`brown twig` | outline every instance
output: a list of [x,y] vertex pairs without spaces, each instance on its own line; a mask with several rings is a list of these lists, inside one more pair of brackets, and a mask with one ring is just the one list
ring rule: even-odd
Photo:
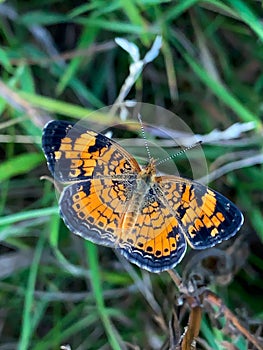
[[195,306],[197,307],[192,308],[190,313],[188,325],[182,342],[182,350],[189,350],[196,349],[195,344],[195,340],[199,334],[201,323],[202,308],[199,306]]
[[47,115],[43,115],[43,112],[36,108],[32,107],[32,105],[24,99],[17,93],[10,88],[1,80],[0,81],[0,96],[4,98],[7,102],[9,104],[16,109],[24,113],[31,119],[34,124],[42,128],[47,120],[48,116]]
[[180,289],[180,288],[182,281],[180,277],[175,271],[176,270],[167,270],[167,271],[171,278],[175,283],[178,289]]
[[204,301],[208,302],[211,305],[219,307],[220,311],[223,312],[226,319],[232,323],[239,332],[243,334],[243,336],[247,338],[258,350],[263,350],[263,344],[258,341],[244,326],[242,326],[240,322],[236,316],[227,308],[219,297],[210,291],[206,291],[204,294]]
[[11,64],[14,65],[19,65],[23,62],[26,62],[26,64],[31,65],[43,65],[54,62],[64,60],[69,60],[73,58],[80,57],[90,56],[95,53],[104,52],[114,48],[117,46],[115,42],[114,41],[110,41],[105,43],[97,44],[92,45],[86,49],[82,49],[69,51],[61,54],[45,58],[39,58],[35,59],[31,58],[24,58],[14,59],[10,60]]
[[263,350],[263,344],[243,326],[239,320],[217,295],[207,289],[200,293],[198,299],[197,299],[191,295],[186,286],[183,285],[182,280],[178,274],[176,274],[174,270],[169,270],[167,271],[174,282],[190,308],[190,313],[188,326],[185,333],[182,337],[182,350],[190,350],[195,348],[194,342],[197,337],[199,333],[201,322],[201,314],[202,310],[201,305],[205,303],[205,302],[212,306],[218,307],[228,321],[250,342],[254,345],[256,349]]

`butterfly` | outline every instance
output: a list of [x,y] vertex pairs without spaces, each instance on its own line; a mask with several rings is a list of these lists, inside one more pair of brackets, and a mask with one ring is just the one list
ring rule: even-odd
[[59,200],[60,214],[69,230],[82,237],[95,243],[116,249],[131,262],[148,271],[158,273],[175,267],[184,257],[187,247],[187,242],[193,249],[205,249],[213,246],[235,235],[243,223],[243,216],[239,209],[229,200],[221,194],[197,182],[177,176],[157,176],[156,161],[151,158],[145,167],[141,167],[132,155],[123,148],[120,144],[100,133],[87,129],[80,125],[64,121],[51,121],[43,128],[42,147],[46,157],[49,170],[56,180],[65,186]]

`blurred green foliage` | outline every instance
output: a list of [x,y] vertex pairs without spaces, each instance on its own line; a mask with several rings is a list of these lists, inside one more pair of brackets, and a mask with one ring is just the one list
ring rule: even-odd
[[[56,349],[68,344],[74,349],[148,349],[159,349],[169,338],[169,323],[172,317],[172,310],[178,310],[181,332],[187,324],[186,310],[179,312],[176,300],[177,291],[168,274],[151,275],[119,260],[111,249],[95,246],[69,233],[59,217],[56,198],[52,183],[40,177],[49,175],[40,146],[40,138],[45,121],[57,118],[79,120],[91,111],[114,103],[129,72],[130,56],[115,43],[115,37],[122,37],[137,45],[143,57],[150,48],[157,35],[162,35],[163,43],[159,56],[146,66],[127,98],[162,106],[179,115],[196,134],[207,134],[216,129],[224,130],[236,122],[253,122],[255,128],[238,139],[221,140],[203,145],[210,171],[238,160],[243,160],[210,185],[233,200],[244,213],[245,223],[240,233],[226,245],[238,248],[229,255],[232,263],[225,286],[216,278],[208,285],[238,316],[251,333],[255,333],[262,322],[263,219],[262,142],[263,45],[262,5],[260,1],[222,0],[193,1],[139,0],[133,1],[119,0],[64,1],[48,0],[44,2],[32,1],[2,1],[0,5],[0,63],[1,67],[0,96],[1,127],[0,138],[1,159],[0,170],[1,193],[0,200],[1,217],[0,222],[0,312],[1,316],[0,349]],[[247,340],[226,327],[222,318],[213,323],[206,313],[202,319],[201,332],[197,341],[199,349],[222,349],[227,342],[235,344],[237,349],[247,349]],[[192,257],[190,252],[176,270],[181,274]],[[109,126],[107,118],[101,118],[100,122],[105,128]],[[165,324],[160,325],[160,318]]]

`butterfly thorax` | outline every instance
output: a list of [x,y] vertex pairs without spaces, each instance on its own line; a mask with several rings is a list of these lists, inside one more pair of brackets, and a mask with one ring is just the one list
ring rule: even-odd
[[140,178],[145,181],[146,184],[153,182],[156,175],[156,168],[155,164],[156,160],[152,158],[151,158],[148,164],[141,170],[140,174]]

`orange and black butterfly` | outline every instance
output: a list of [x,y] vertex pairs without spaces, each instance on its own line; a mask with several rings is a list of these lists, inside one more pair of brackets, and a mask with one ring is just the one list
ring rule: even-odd
[[152,158],[146,167],[142,168],[129,152],[114,141],[101,134],[78,125],[63,121],[51,121],[44,127],[42,145],[50,171],[56,180],[65,185],[59,201],[60,214],[69,230],[78,235],[95,243],[108,246],[119,250],[128,260],[149,271],[158,273],[175,267],[182,259],[186,251],[187,243],[194,249],[203,249],[211,247],[235,235],[243,223],[243,215],[235,205],[221,194],[214,191],[199,183],[177,176],[160,176],[156,174],[155,162]]

